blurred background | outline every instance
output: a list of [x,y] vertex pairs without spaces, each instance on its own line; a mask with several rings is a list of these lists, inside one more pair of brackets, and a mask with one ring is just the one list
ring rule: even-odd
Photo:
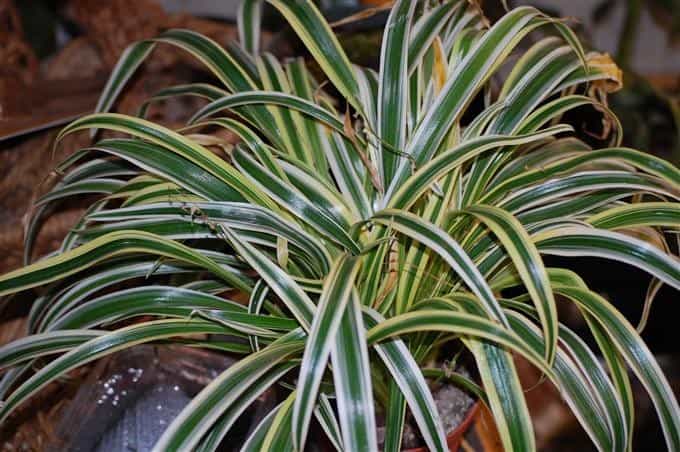
[[[49,106],[41,102],[39,111],[31,107],[32,98],[47,95],[72,96],[68,106],[73,110],[81,110],[90,105],[82,96],[85,91],[97,92],[103,82],[94,80],[97,75],[104,77],[128,42],[152,36],[162,29],[174,26],[189,26],[223,40],[231,39],[239,0],[115,0],[104,2],[93,0],[0,0],[0,140],[25,132],[79,112],[54,104],[60,99],[50,99]],[[678,75],[680,67],[680,0],[508,0],[509,6],[532,4],[558,17],[569,18],[589,47],[611,53],[626,72],[626,89],[613,99],[613,107],[622,117],[628,143],[680,162],[678,128],[675,124],[680,118]],[[384,13],[339,29],[351,44],[348,49],[363,63],[370,64],[379,44],[379,28],[385,17]],[[384,0],[317,0],[324,13],[333,21],[362,9],[384,4]],[[276,31],[270,51],[285,54],[283,47],[295,45],[285,29],[277,27],[278,18],[269,13],[264,27]],[[502,13],[501,0],[474,0],[482,5],[492,19]],[[81,78],[76,89],[66,81]],[[36,93],[27,99],[17,93],[30,93],[36,89]],[[21,114],[32,117],[32,121],[19,121]],[[65,82],[45,84],[48,80]]]
[[[0,257],[0,273],[21,266],[23,217],[40,192],[50,169],[68,153],[87,144],[87,137],[73,135],[53,154],[49,145],[60,125],[92,110],[109,73],[128,43],[154,36],[165,29],[178,27],[196,30],[225,45],[236,38],[235,18],[239,0],[0,0]],[[589,48],[610,53],[624,72],[624,88],[609,98],[610,107],[619,115],[624,127],[624,144],[658,155],[678,165],[680,161],[680,0],[509,0],[509,6],[532,4],[555,16],[567,18]],[[540,446],[545,451],[587,451],[593,448],[555,392],[546,384],[534,385],[538,377],[528,365],[522,367]],[[377,67],[382,27],[387,13],[381,0],[319,0],[319,5],[330,21],[336,21],[367,8],[376,8],[376,15],[336,27],[352,61]],[[182,52],[161,46],[132,82],[116,108],[120,112],[131,113],[159,88],[183,82],[210,80],[210,75]],[[625,266],[607,266],[607,272],[602,272],[595,261],[577,262],[569,265],[590,267],[588,283],[610,299],[635,324],[639,318],[649,279]],[[677,294],[664,288],[656,301],[644,336],[669,374],[677,394],[680,387],[679,342],[674,334],[678,317]],[[58,426],[50,420],[60,407],[51,405],[32,407],[29,415],[37,420],[15,429],[6,427],[0,433],[1,450],[38,450]],[[43,227],[36,253],[43,254],[54,249],[88,202],[84,200],[62,205]],[[265,10],[263,48],[281,57],[304,54],[304,49],[273,11]],[[637,450],[663,450],[662,438],[652,408],[638,387]],[[149,114],[152,120],[179,126],[197,106],[182,98],[158,103]],[[23,334],[26,304],[13,303],[12,311],[0,310],[0,344]],[[499,0],[478,0],[492,21],[505,11]],[[590,112],[567,119],[580,124],[594,122],[593,130],[597,130],[599,117]],[[570,321],[577,330],[580,320],[574,316]],[[68,385],[59,389],[61,395],[69,392]],[[574,313],[566,312],[560,314],[566,319]]]

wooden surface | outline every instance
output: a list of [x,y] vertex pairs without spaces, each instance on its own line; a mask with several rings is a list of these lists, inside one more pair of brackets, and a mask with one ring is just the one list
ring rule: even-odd
[[93,111],[100,93],[106,81],[106,76],[101,76],[63,80],[37,80],[29,85],[5,81],[0,92],[0,109],[2,113],[0,120],[0,141],[62,124]]

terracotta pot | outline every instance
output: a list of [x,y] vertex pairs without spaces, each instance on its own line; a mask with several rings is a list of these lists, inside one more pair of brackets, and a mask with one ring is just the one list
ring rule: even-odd
[[[449,451],[453,452],[457,452],[465,435],[470,428],[477,419],[480,412],[481,402],[478,401],[471,407],[463,421],[451,432],[446,436]],[[421,447],[417,448],[412,448],[404,450],[403,452],[428,452],[427,447]]]

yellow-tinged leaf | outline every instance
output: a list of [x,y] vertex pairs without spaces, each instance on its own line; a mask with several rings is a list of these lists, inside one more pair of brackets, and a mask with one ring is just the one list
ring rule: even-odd
[[591,88],[599,89],[606,93],[612,93],[620,90],[623,86],[623,73],[608,53],[592,53],[587,56],[588,67],[597,71],[605,76],[605,78],[594,81]]
[[619,91],[623,86],[623,72],[616,64],[608,53],[597,53],[593,52],[587,56],[587,62],[589,70],[593,70],[605,77],[593,81],[589,88],[589,93],[591,97],[598,99],[603,107],[594,106],[597,110],[603,113],[602,122],[603,127],[601,133],[597,134],[589,133],[597,138],[602,139],[609,137],[616,124],[616,120],[612,118],[608,108],[607,94]]
[[435,95],[439,94],[446,82],[448,70],[447,64],[442,42],[439,36],[433,41],[434,59],[434,83]]
[[328,25],[332,28],[336,28],[347,24],[356,22],[364,20],[369,18],[383,11],[389,10],[394,6],[394,1],[387,0],[387,1],[382,2],[377,6],[367,8],[360,11],[356,13],[343,18],[333,22]]

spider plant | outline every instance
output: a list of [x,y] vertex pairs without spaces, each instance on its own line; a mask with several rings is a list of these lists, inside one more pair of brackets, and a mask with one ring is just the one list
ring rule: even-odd
[[[521,355],[555,385],[599,451],[630,450],[634,415],[629,368],[653,400],[669,449],[680,451],[680,408],[663,373],[636,329],[610,302],[588,288],[576,272],[546,264],[545,256],[590,256],[623,262],[652,275],[646,310],[662,284],[680,289],[680,267],[674,251],[680,220],[680,171],[667,162],[619,145],[616,121],[595,94],[618,82],[616,67],[603,55],[585,52],[567,25],[529,7],[513,9],[491,26],[473,1],[396,1],[387,20],[378,71],[352,66],[327,23],[310,0],[269,0],[298,35],[326,79],[314,78],[301,58],[282,62],[259,49],[259,1],[244,1],[239,16],[240,45],[225,47],[189,30],[172,30],[127,48],[112,74],[94,114],[78,119],[62,130],[55,141],[83,129],[115,131],[127,138],[106,138],[74,153],[56,169],[62,178],[36,205],[26,231],[27,266],[0,277],[0,296],[41,287],[30,309],[27,336],[0,349],[2,419],[50,382],[78,366],[143,342],[178,343],[241,354],[242,358],[203,389],[167,428],[156,450],[214,450],[249,404],[271,385],[287,388],[288,396],[254,430],[242,450],[304,450],[313,417],[339,451],[377,451],[376,411],[386,419],[385,450],[398,451],[408,411],[429,450],[447,450],[445,433],[425,376],[438,376],[427,364],[443,358],[441,344],[456,341],[473,356],[479,383],[456,378],[488,404],[506,450],[528,451],[536,449],[532,425],[513,359]],[[217,83],[170,86],[148,100],[135,117],[108,112],[126,83],[157,45],[172,45],[191,53],[214,74]],[[30,265],[31,248],[41,220],[54,203],[68,196],[100,194],[56,252]],[[584,106],[597,107],[616,131],[605,149],[591,150],[561,118],[565,112]],[[176,131],[144,119],[148,105],[171,96],[200,96],[209,102]],[[557,318],[557,303],[575,303],[594,337],[592,348]],[[210,128],[226,129],[239,138],[234,146],[204,132]],[[515,52],[530,32],[549,28],[558,30]]]

